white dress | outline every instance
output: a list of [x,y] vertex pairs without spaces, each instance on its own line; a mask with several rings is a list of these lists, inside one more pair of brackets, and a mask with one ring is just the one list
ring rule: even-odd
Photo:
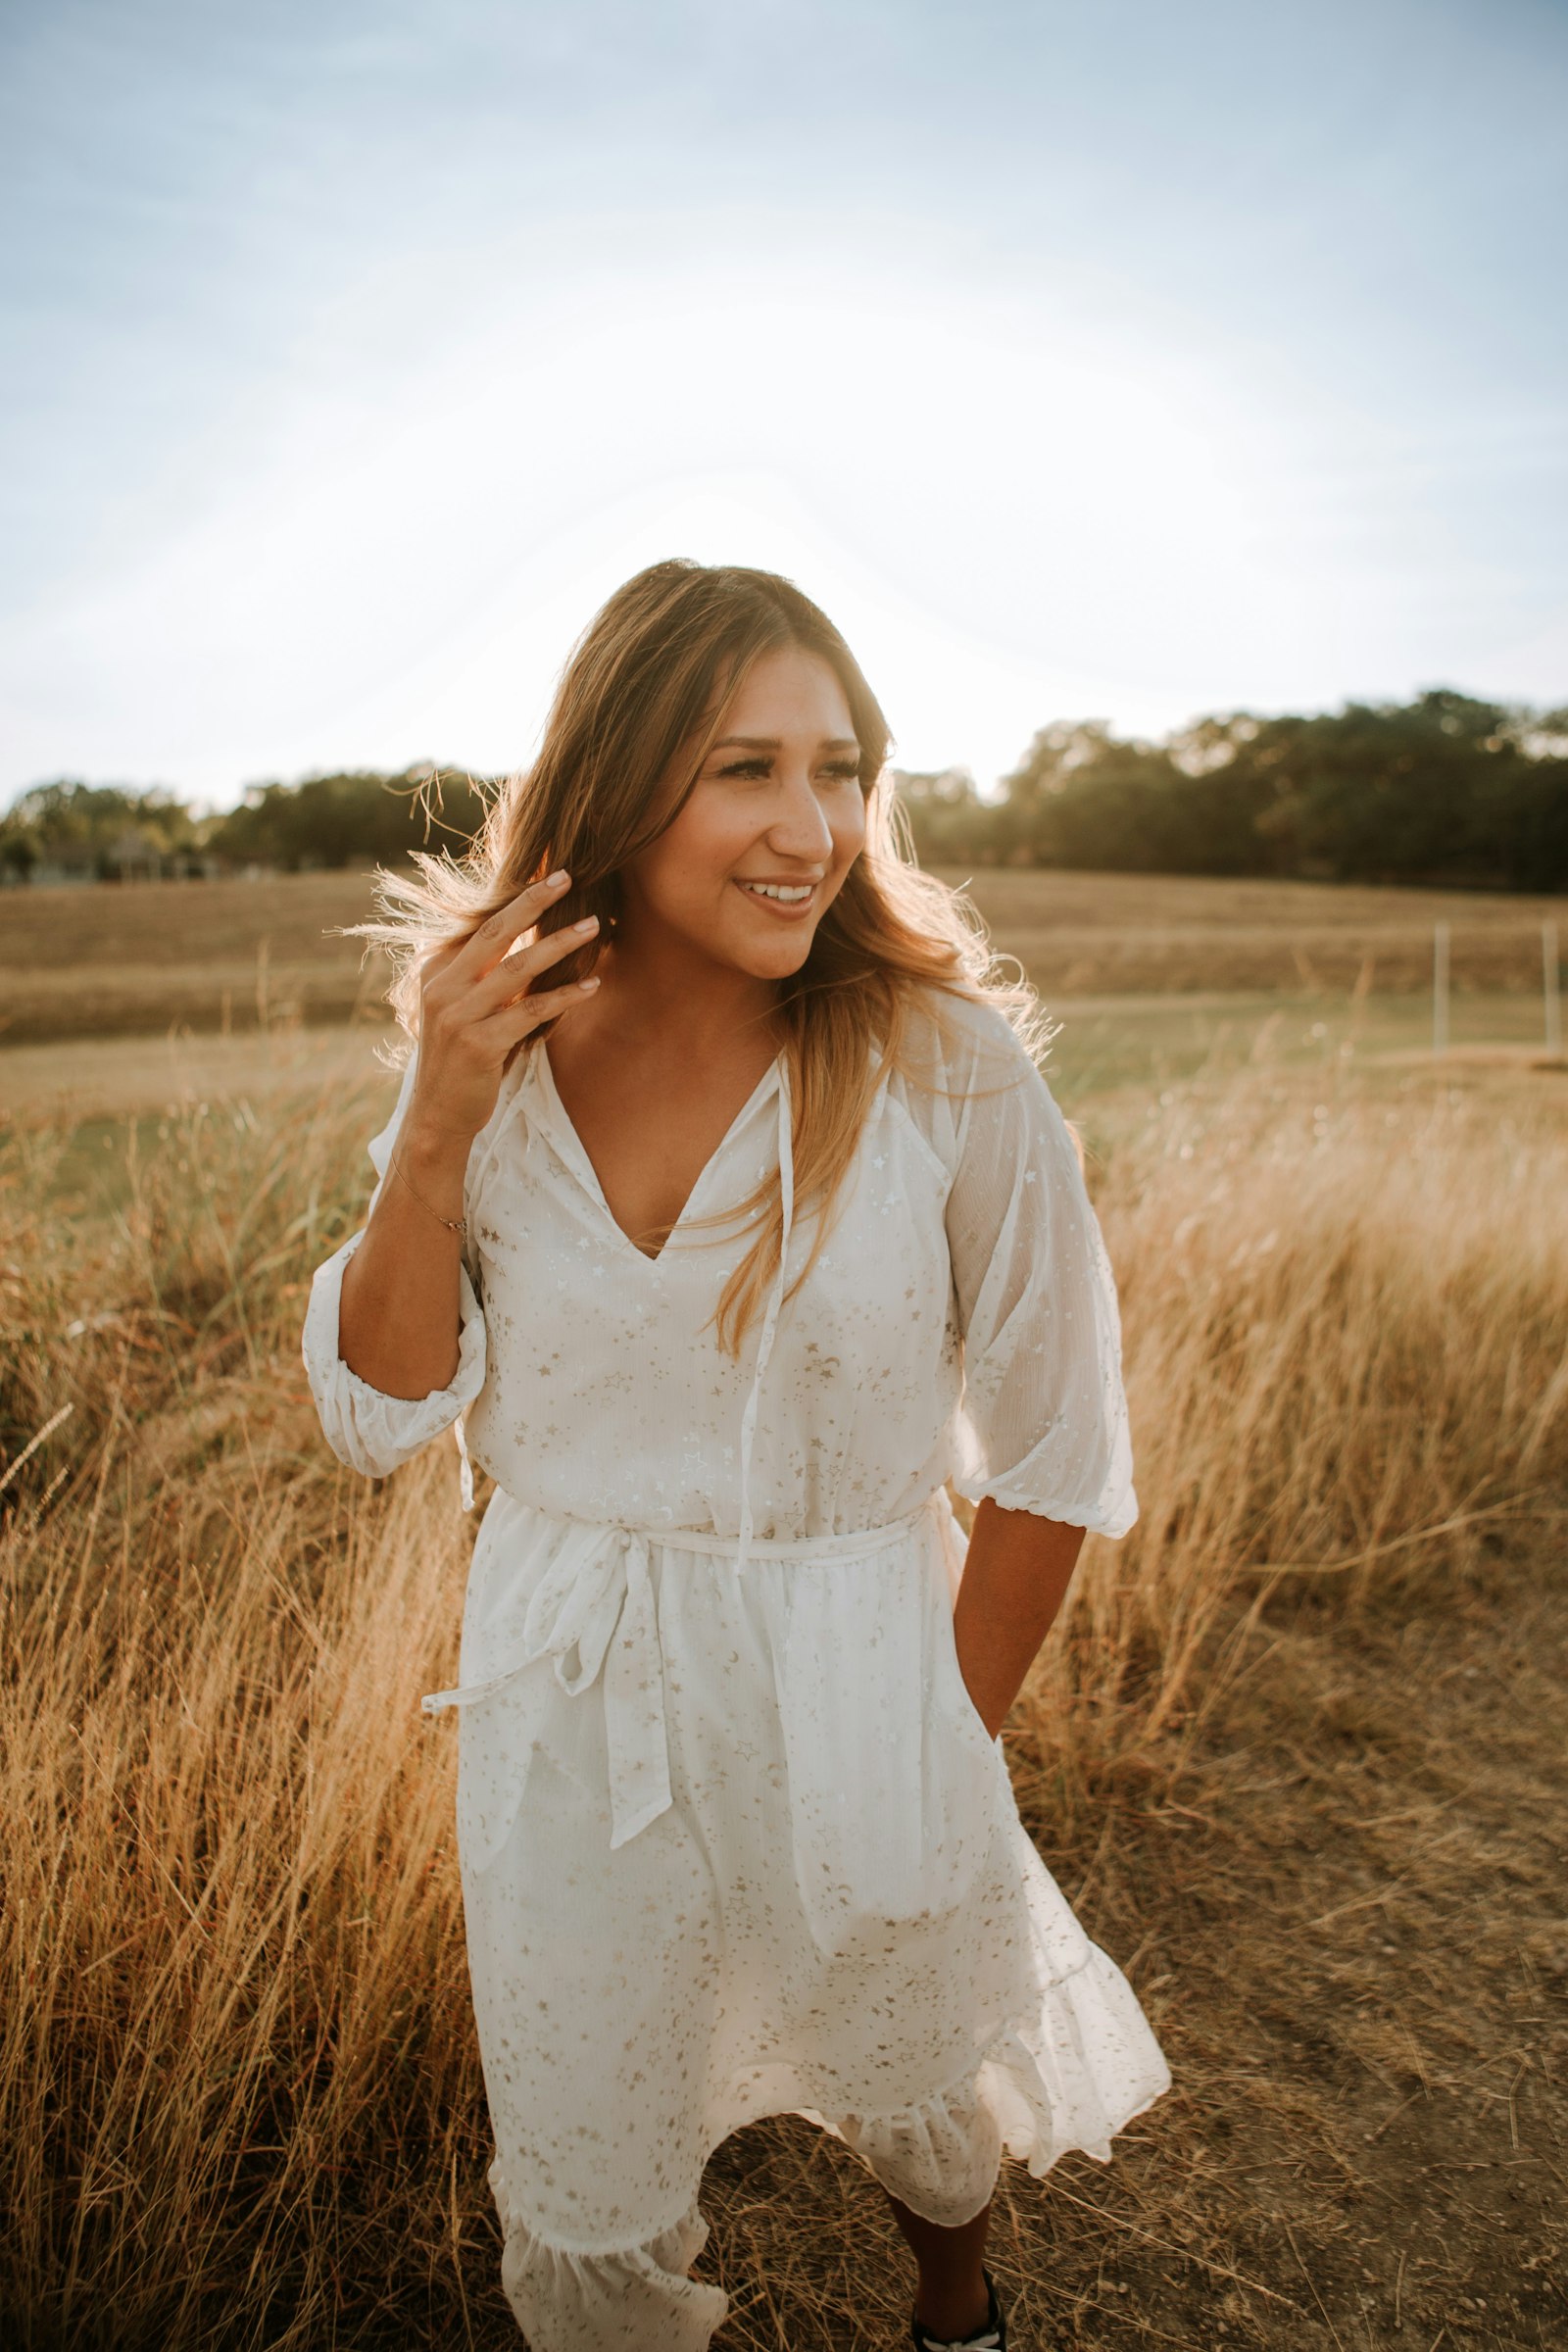
[[[727,2309],[722,2291],[685,2275],[708,2232],[697,2199],[707,2156],[745,2122],[790,2111],[839,2134],[908,2206],[949,2227],[970,2219],[992,2194],[1004,2147],[1039,2177],[1070,2148],[1106,2160],[1111,2135],[1169,2087],[1164,2058],[1124,1977],[1083,1932],[1019,1821],[1005,1765],[962,1684],[951,1623],[965,1544],[943,1488],[1119,1537],[1136,1517],[1114,1285],[1071,1138],[1044,1080],[994,1007],[945,999],[955,1039],[922,1025],[937,1090],[885,1066],[834,1223],[810,1279],[781,1311],[779,1280],[735,1361],[706,1326],[746,1234],[691,1228],[779,1165],[792,1279],[808,1254],[815,1212],[793,1214],[788,1074],[781,1054],[737,1115],[657,1260],[620,1233],[539,1049],[516,1061],[468,1158],[461,1361],[451,1387],[415,1401],[381,1395],[339,1359],[339,1291],[356,1233],[315,1274],[303,1349],[326,1437],[345,1463],[382,1475],[456,1424],[467,1505],[470,1454],[496,1481],[472,1553],[457,1686],[423,1704],[461,1709],[458,1824],[473,2000],[493,2129],[505,2288],[533,2352],[702,2352]],[[411,1057],[393,1118],[368,1149],[383,1179],[416,1066]]]

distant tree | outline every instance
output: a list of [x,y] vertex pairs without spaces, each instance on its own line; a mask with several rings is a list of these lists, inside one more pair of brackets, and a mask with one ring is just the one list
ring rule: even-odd
[[999,854],[1014,861],[1122,870],[1278,874],[1391,882],[1441,882],[1551,890],[1568,884],[1568,712],[1538,713],[1433,688],[1408,706],[1349,704],[1336,713],[1260,718],[1246,712],[1201,719],[1156,744],[1117,740],[1103,721],[1059,721],[1038,733],[1023,762],[1007,779],[990,830]]
[[1494,820],[1510,887],[1553,891],[1568,889],[1568,706],[1554,710],[1517,714],[1509,726],[1519,756],[1498,765]]
[[125,871],[170,870],[197,848],[197,825],[188,808],[162,787],[92,786],[78,780],[55,779],[23,792],[0,820],[0,861],[22,876],[41,865],[62,867],[100,880],[120,880]]
[[1433,690],[1409,706],[1348,705],[1337,713],[1264,723],[1248,747],[1248,763],[1271,774],[1277,796],[1258,818],[1261,831],[1288,846],[1293,870],[1324,870],[1343,880],[1436,879],[1488,882],[1505,878],[1505,846],[1497,824],[1499,798],[1508,798],[1506,770],[1520,758],[1507,710],[1446,690]]
[[39,861],[39,852],[30,832],[14,823],[10,812],[0,819],[0,866],[17,876],[19,880],[25,881]]
[[1184,870],[1187,813],[1176,788],[1180,780],[1166,750],[1141,741],[1119,741],[1104,720],[1058,721],[1039,731],[1019,767],[1004,780],[1004,807],[997,828],[998,843],[1008,861],[1116,870]]
[[309,778],[297,784],[270,782],[248,787],[240,805],[215,823],[208,835],[208,846],[229,861],[270,863],[292,871],[308,867],[342,868],[356,858],[397,863],[418,849],[464,848],[482,825],[487,804],[483,787],[466,775],[455,778],[422,766],[389,777],[375,771],[354,771]]
[[939,864],[974,856],[992,812],[981,799],[971,772],[960,766],[937,771],[892,771],[897,800],[907,818],[911,840],[922,864]]

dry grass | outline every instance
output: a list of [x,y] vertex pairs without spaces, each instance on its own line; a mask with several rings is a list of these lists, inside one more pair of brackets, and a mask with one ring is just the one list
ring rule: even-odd
[[1128,1705],[1145,1738],[1192,1707],[1200,1661],[1210,1707],[1226,1682],[1216,1670],[1215,1634],[1243,1603],[1255,1615],[1284,1579],[1341,1582],[1349,1611],[1402,1591],[1440,1558],[1450,1573],[1475,1559],[1483,1533],[1568,1468],[1568,1259],[1561,1209],[1568,1156],[1554,1102],[1523,1095],[1511,1116],[1429,1077],[1391,1095],[1347,1066],[1307,1092],[1264,1071],[1174,1091],[1113,1146],[1099,1201],[1112,1244],[1126,1328],[1126,1377],[1137,1436],[1141,1525],[1082,1582],[1070,1636],[1043,1691],[1060,1742],[1067,1661],[1082,1647],[1095,1705]]
[[308,1028],[293,1017],[226,1035],[172,1026],[160,1035],[74,1038],[0,1049],[0,1080],[12,1115],[78,1122],[77,1153],[83,1141],[79,1128],[131,1115],[155,1118],[175,1109],[249,1101],[255,1107],[285,1095],[317,1094],[334,1083],[351,1086],[364,1076],[379,1046],[399,1043],[402,1035],[384,1008],[354,1022]]
[[[1048,998],[1130,993],[1296,991],[1421,993],[1431,987],[1434,921],[1450,925],[1452,982],[1457,992],[1539,994],[1542,971],[1541,923],[1551,915],[1564,935],[1568,902],[1510,895],[1173,876],[1067,873],[980,869],[969,889],[1000,949],[1018,956]],[[946,878],[958,883],[971,878],[954,870]]]
[[0,930],[0,964],[5,1000],[0,1029],[8,1043],[159,1032],[175,1022],[205,1032],[265,1028],[279,1018],[321,1023],[348,1019],[382,999],[391,968],[378,951],[333,935],[335,927],[372,914],[372,887],[367,872],[317,873],[262,879],[14,890],[5,894]]
[[[1537,999],[1542,973],[1541,919],[1551,914],[1568,944],[1568,902],[1504,895],[1130,875],[990,870],[975,874],[972,893],[1002,950],[1019,956],[1048,998],[1196,992],[1421,992],[1430,986],[1434,919],[1450,921],[1454,990]],[[254,1029],[282,1016],[318,1025],[346,1020],[377,1004],[390,970],[380,953],[332,933],[373,912],[369,870],[235,881],[21,890],[5,893],[0,947],[5,1001],[0,1033],[11,1044],[157,1032],[176,1022],[201,1032]]]
[[[1144,1518],[1124,1545],[1094,1545],[1009,1733],[1020,1804],[1070,1899],[1132,1975],[1171,2054],[1178,2088],[1120,2141],[1109,2169],[1070,2159],[1043,2190],[1006,2173],[994,2243],[1021,2346],[1240,2342],[1277,2348],[1561,2340],[1547,2269],[1562,2091],[1563,1765],[1545,1711],[1568,1652],[1568,1608],[1548,1523],[1568,1481],[1568,1245],[1561,1120],[1541,1100],[1415,1079],[1298,1084],[1263,1065],[1141,1102],[1075,1104],[1103,1159],[1098,1190],[1123,1292]],[[318,1440],[296,1348],[308,1273],[357,1218],[385,1079],[251,1103],[188,1104],[90,1194],[62,1124],[19,1125],[0,1159],[5,1352],[4,1969],[0,2104],[10,2175],[0,2277],[9,2340],[28,2349],[514,2343],[499,2291],[451,1824],[453,1743],[417,1717],[416,1694],[451,1678],[467,1544],[450,1446],[373,1489],[339,1471]],[[897,2342],[907,2322],[906,2271],[879,2194],[847,2152],[793,2122],[737,2134],[709,2169],[710,2270],[735,2293],[729,2352]]]
[[188,1111],[152,1164],[130,1164],[122,1212],[41,1231],[34,1214],[64,1139],[47,1127],[15,1136],[6,1172],[10,1440],[30,1426],[48,1434],[15,1464],[3,1561],[6,1597],[7,2026],[0,2074],[13,2174],[4,2285],[22,2341],[120,2344],[327,2341],[343,2284],[361,2329],[383,2292],[398,2300],[418,2247],[446,2289],[454,2179],[468,2208],[479,2098],[464,2005],[461,1902],[450,1851],[451,1789],[444,1749],[418,1736],[417,1696],[450,1649],[466,1545],[443,1463],[431,1460],[375,1494],[338,1469],[314,1433],[296,1341],[305,1275],[345,1227],[341,1184],[372,1113],[363,1083],[351,1108],[294,1107],[278,1121]]

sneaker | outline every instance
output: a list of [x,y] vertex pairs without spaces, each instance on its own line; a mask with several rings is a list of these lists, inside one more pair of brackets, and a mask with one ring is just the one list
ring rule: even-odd
[[915,2352],[1006,2352],[1006,2324],[994,2281],[988,2270],[982,2270],[989,2299],[987,2319],[978,2331],[961,2339],[939,2339],[931,2335],[911,2317],[911,2337]]

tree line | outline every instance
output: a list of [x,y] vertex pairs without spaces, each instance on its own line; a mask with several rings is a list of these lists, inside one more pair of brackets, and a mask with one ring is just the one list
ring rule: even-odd
[[[895,774],[915,846],[927,865],[990,864],[1487,887],[1544,892],[1568,889],[1568,709],[1541,711],[1435,688],[1406,705],[1349,703],[1334,713],[1262,717],[1244,712],[1202,718],[1156,741],[1120,737],[1102,720],[1058,721],[1041,730],[996,799],[983,797],[966,769]],[[172,795],[60,780],[25,792],[0,821],[0,865],[11,879],[224,871],[251,865],[283,870],[403,860],[416,849],[462,851],[481,823],[495,782],[423,768],[392,776],[367,770],[252,786],[234,810],[198,816]]]
[[1568,710],[1541,712],[1438,689],[1403,705],[1348,704],[1338,712],[1262,718],[1245,712],[1205,717],[1155,742],[1119,738],[1102,721],[1057,722],[1041,730],[996,801],[984,801],[963,769],[906,777],[902,791],[922,861],[1034,864],[1068,868],[1489,887],[1547,892],[1568,887]]
[[394,774],[361,770],[250,786],[234,809],[201,814],[167,791],[59,779],[24,791],[0,820],[0,866],[11,880],[176,878],[258,868],[286,871],[342,867],[363,861],[397,864],[417,849],[462,851],[482,824],[488,798],[483,780],[435,771],[426,765]]

